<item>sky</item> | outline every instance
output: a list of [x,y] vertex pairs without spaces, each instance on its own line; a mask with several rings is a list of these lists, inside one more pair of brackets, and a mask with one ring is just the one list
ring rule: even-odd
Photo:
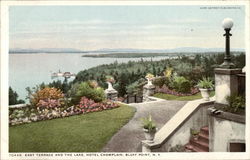
[[201,6],[197,5],[189,6],[137,6],[11,6],[9,12],[9,20],[10,48],[30,48],[34,49],[43,48],[73,48],[83,50],[96,50],[106,48],[126,48],[149,49],[169,49],[183,47],[220,48],[224,48],[225,44],[224,31],[221,24],[223,19],[228,17],[234,19],[234,25],[231,31],[233,35],[231,38],[231,48],[245,48],[244,36],[245,34],[245,11],[244,6],[227,6],[225,9],[220,6]]

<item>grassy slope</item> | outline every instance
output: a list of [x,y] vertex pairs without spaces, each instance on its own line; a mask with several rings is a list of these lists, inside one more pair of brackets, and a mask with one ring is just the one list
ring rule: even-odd
[[[196,94],[191,96],[177,96],[169,94],[159,93],[154,94],[153,96],[155,96],[155,97],[164,99],[169,100],[176,100],[189,101],[197,99],[201,99],[202,97],[201,98],[201,94],[200,92]],[[211,92],[210,93],[210,97],[214,96],[215,94],[215,92],[213,91]]]
[[84,115],[80,115],[57,119],[38,122],[16,126],[10,127],[9,140],[9,148],[10,152],[92,152],[96,152],[100,151],[113,135],[125,124],[129,121],[134,114],[134,109],[130,107],[125,105],[120,105],[122,106],[116,109],[99,112],[91,113]]

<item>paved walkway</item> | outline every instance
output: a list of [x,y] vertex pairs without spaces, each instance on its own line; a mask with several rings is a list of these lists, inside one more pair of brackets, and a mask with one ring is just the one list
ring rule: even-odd
[[102,150],[104,152],[141,152],[141,140],[145,139],[144,138],[144,134],[143,131],[141,127],[141,118],[144,117],[148,116],[148,114],[152,114],[152,118],[156,123],[159,130],[173,115],[185,105],[187,101],[173,101],[161,100],[159,101],[154,101],[145,103],[129,104],[134,107],[135,107],[137,111],[132,119],[116,133]]

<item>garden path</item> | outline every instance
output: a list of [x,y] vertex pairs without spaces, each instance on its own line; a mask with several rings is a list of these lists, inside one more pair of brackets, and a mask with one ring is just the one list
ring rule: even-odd
[[144,135],[143,131],[141,127],[141,121],[140,119],[149,115],[150,114],[152,115],[152,119],[156,122],[157,128],[159,129],[178,111],[188,102],[186,101],[178,101],[172,100],[170,101],[161,99],[161,100],[143,103],[138,103],[128,104],[136,108],[136,112],[133,118],[115,134],[102,150],[102,152],[141,152],[141,140],[144,140]]

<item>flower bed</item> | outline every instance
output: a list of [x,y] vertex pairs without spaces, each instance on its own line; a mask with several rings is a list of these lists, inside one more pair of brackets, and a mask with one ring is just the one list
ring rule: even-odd
[[199,89],[197,88],[191,88],[191,89],[190,93],[181,93],[174,90],[168,89],[170,88],[165,85],[161,86],[163,87],[158,87],[157,85],[156,89],[156,93],[163,93],[170,94],[178,96],[190,96],[198,93],[199,91]]
[[[80,114],[84,114],[92,112],[96,112],[104,110],[111,109],[119,107],[119,105],[109,100],[103,102],[99,102],[97,103],[92,100],[85,97],[82,97],[80,102],[79,105],[72,106],[67,108],[62,108],[58,107],[57,102],[51,101],[53,102],[41,102],[38,106],[36,110],[28,106],[26,108],[18,109],[14,109],[10,112],[9,119],[9,124],[12,125],[16,125],[25,123],[29,123],[37,121],[47,120],[57,118],[61,118]],[[45,106],[49,106],[50,107],[45,107]]]

